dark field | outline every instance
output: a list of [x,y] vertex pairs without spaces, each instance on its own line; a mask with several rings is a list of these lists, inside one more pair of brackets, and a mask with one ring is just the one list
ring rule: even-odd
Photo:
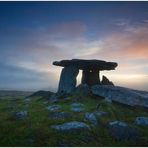
[[[49,112],[46,107],[51,104],[47,99],[36,97],[29,98],[30,100],[25,99],[26,96],[30,95],[30,92],[4,91],[0,91],[0,146],[7,146],[11,147],[12,146],[45,146],[82,146],[86,147],[91,146],[91,147],[108,146],[148,146],[148,127],[135,125],[134,123],[136,116],[148,116],[148,110],[141,108],[133,108],[119,104],[112,103],[112,104],[106,102],[102,99],[92,96],[69,96],[69,100],[62,100],[62,99],[58,102],[53,104],[58,104],[62,106],[62,111],[70,113],[72,117],[64,119],[58,119],[54,120],[49,118]],[[56,131],[49,126],[59,124],[70,121],[80,121],[84,122],[84,112],[92,112],[96,110],[96,106],[99,102],[99,110],[109,113],[105,116],[97,118],[98,122],[98,126],[92,127],[90,132],[84,130],[79,132],[69,133],[63,133]],[[139,138],[133,141],[127,140],[115,140],[109,133],[107,127],[108,122],[115,120],[124,121],[130,125],[138,130],[139,134]],[[73,102],[79,102],[84,104],[85,110],[79,113],[75,113],[70,110],[70,104]],[[20,111],[27,111],[27,116],[23,119],[18,119],[14,118],[13,113]],[[85,122],[89,125],[91,123]]]

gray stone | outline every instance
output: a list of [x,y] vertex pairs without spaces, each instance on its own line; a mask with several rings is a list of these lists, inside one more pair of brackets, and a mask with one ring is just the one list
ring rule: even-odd
[[111,127],[114,126],[118,126],[127,127],[129,125],[127,123],[119,121],[111,121],[113,122],[109,122],[109,126]]
[[71,111],[76,112],[80,112],[84,111],[84,108],[77,107],[73,107],[72,106]]
[[50,127],[52,128],[59,131],[70,131],[70,132],[74,131],[85,130],[89,130],[90,129],[89,125],[88,125],[85,123],[84,122],[72,121],[73,122],[69,122],[62,124],[58,125],[54,125]]
[[71,106],[72,107],[83,107],[84,105],[85,104],[74,102],[76,103],[72,103]]
[[30,97],[28,98],[33,97],[40,97],[46,99],[48,99],[51,95],[55,94],[53,92],[40,90],[40,91],[35,92],[31,95],[26,98]]
[[148,98],[146,94],[140,94],[140,93],[130,89],[122,87],[107,85],[94,85],[96,86],[92,86],[91,89],[93,94],[96,95],[104,97],[106,100],[111,102],[112,101],[118,102],[124,104],[132,106],[143,106],[148,108]]
[[54,113],[50,113],[49,116],[50,119],[64,119],[72,117],[73,116],[69,113],[63,112],[52,112]]
[[71,106],[71,111],[76,112],[81,112],[85,110],[84,105],[80,103],[72,103]]
[[82,74],[82,78],[81,83],[84,84],[88,84],[90,86],[100,84],[100,80],[99,73],[100,73],[98,69],[91,69],[93,70],[87,69],[89,70],[83,70]]
[[26,111],[18,111],[20,112],[15,112],[13,115],[14,118],[17,119],[23,119],[27,116],[28,112]]
[[59,84],[58,92],[63,92],[68,93],[72,92],[75,88],[76,84],[76,78],[78,74],[79,71],[80,70],[75,67],[71,66],[72,67],[68,66],[70,67],[66,67],[62,69],[62,71]]
[[47,108],[47,110],[51,111],[55,112],[53,111],[57,111],[61,110],[61,106],[59,105],[49,105]]
[[67,60],[57,61],[53,62],[53,65],[65,67],[73,66],[74,67],[78,67],[76,68],[83,70],[88,69],[92,70],[90,69],[106,70],[114,70],[117,66],[118,64],[114,62],[108,62],[101,60],[95,60],[97,59],[91,60],[75,59],[71,59],[73,60]]
[[113,82],[109,81],[109,79],[105,76],[103,74],[103,77],[101,83],[103,85],[114,85]]
[[113,138],[115,138],[117,140],[134,140],[138,138],[138,133],[136,129],[128,126],[129,125],[124,122],[118,121],[112,121],[114,122],[109,122],[108,127],[109,132]]
[[136,117],[135,124],[139,125],[148,126],[148,117]]
[[106,116],[108,113],[107,112],[99,111],[95,111],[94,114],[98,117]]
[[89,121],[92,125],[97,125],[98,124],[97,119],[94,113],[87,113],[89,112],[85,113],[84,121],[85,119],[85,121]]

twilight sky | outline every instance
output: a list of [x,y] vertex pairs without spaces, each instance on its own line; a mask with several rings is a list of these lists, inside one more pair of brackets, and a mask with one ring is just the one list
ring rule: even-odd
[[[92,2],[14,2],[1,2],[0,3],[0,89],[23,90],[57,90],[59,78],[60,76],[61,68],[52,65],[53,61],[57,60],[77,58],[88,59],[98,59],[117,62],[119,66],[113,71],[103,71],[100,73],[105,75],[117,85],[142,90],[148,90],[148,2]],[[81,71],[78,77],[78,83],[80,83]]]

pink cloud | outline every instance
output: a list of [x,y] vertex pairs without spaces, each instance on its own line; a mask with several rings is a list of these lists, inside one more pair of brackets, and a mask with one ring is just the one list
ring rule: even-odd
[[95,54],[91,55],[97,57],[97,56],[106,58],[105,57],[113,59],[117,59],[122,60],[120,59],[135,60],[137,59],[142,60],[148,60],[148,33],[147,24],[143,25],[145,26],[141,26],[135,27],[125,28],[125,30],[121,32],[115,32],[103,39],[103,43],[101,46],[102,50],[101,51],[97,51]]
[[73,21],[71,22],[64,22],[56,25],[52,28],[49,30],[49,33],[58,37],[78,37],[82,35],[86,30],[86,25],[81,22],[77,21]]

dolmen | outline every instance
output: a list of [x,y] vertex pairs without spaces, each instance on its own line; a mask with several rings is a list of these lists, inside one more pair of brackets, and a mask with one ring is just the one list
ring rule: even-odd
[[[100,75],[100,71],[107,70],[115,70],[118,64],[114,62],[108,62],[100,60],[91,60],[77,59],[73,59],[71,60],[67,60],[57,61],[53,62],[53,65],[64,67],[62,70],[61,74],[60,79],[58,90],[59,93],[69,93],[73,91],[75,89],[76,85],[76,78],[79,72],[79,70],[82,70],[82,73],[81,84],[86,84],[91,87],[91,86],[96,85],[101,85],[100,78],[99,73]],[[104,77],[103,78],[103,83],[102,81],[103,85],[105,81],[105,83],[113,84],[113,83],[106,79],[108,78]]]

